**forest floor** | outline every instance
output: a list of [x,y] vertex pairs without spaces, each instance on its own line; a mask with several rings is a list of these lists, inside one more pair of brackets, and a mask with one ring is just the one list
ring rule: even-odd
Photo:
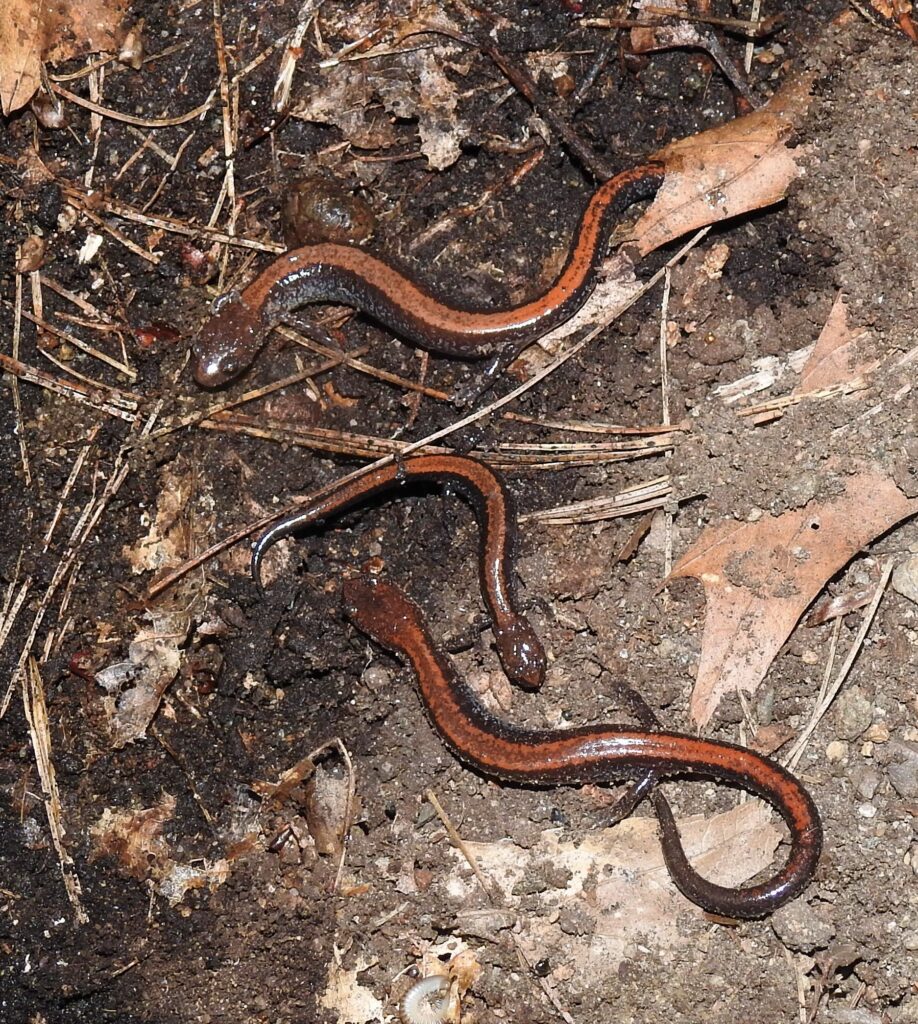
[[[519,594],[549,653],[548,677],[538,694],[511,690],[495,658],[478,592],[475,517],[460,497],[421,490],[364,508],[271,552],[264,596],[249,579],[247,538],[168,581],[180,565],[339,476],[461,419],[449,395],[481,380],[481,366],[420,353],[371,320],[335,306],[319,315],[338,350],[319,352],[297,322],[272,337],[250,371],[223,391],[206,393],[192,380],[187,349],[217,294],[243,285],[285,245],[291,190],[319,174],[373,211],[373,247],[456,304],[499,310],[544,292],[559,270],[595,183],[588,154],[614,173],[739,116],[736,94],[711,57],[694,47],[625,54],[633,34],[595,24],[606,6],[553,3],[474,7],[334,0],[308,5],[286,111],[271,106],[297,7],[224,0],[219,34],[209,4],[135,3],[148,59],[138,71],[116,62],[71,79],[91,58],[51,67],[54,82],[96,110],[64,97],[65,127],[47,128],[28,107],[5,120],[0,138],[0,303],[7,371],[0,394],[0,654],[0,1019],[18,1023],[390,1022],[416,976],[451,971],[454,1021],[670,1024],[901,1024],[918,1021],[918,429],[918,69],[918,52],[904,35],[832,1],[779,5],[785,20],[754,46],[745,111],[763,106],[792,78],[806,83],[784,143],[794,170],[783,198],[718,222],[686,252],[687,235],[665,239],[639,262],[628,309],[568,359],[537,345],[477,403],[483,408],[550,364],[554,368],[515,400],[439,442],[500,464],[520,515]],[[825,852],[806,892],[771,916],[743,923],[708,916],[677,893],[663,867],[651,807],[607,828],[616,790],[501,785],[462,766],[428,726],[408,669],[361,636],[340,612],[340,579],[367,564],[410,592],[488,707],[521,725],[552,728],[626,719],[612,684],[627,680],[668,728],[743,744],[791,761],[822,815]],[[776,818],[722,786],[676,781],[665,788],[704,873],[735,886],[786,854]],[[766,526],[790,523],[821,534],[824,574],[806,581],[772,555]],[[712,576],[758,579],[775,576],[733,633],[713,616]],[[539,83],[534,108],[481,50],[443,32],[481,32]],[[619,495],[618,505],[594,522],[582,508],[551,520],[546,509]],[[718,564],[698,538],[733,527],[736,547]],[[829,348],[830,376],[808,379],[816,339]],[[746,40],[704,25],[741,67]],[[272,795],[269,787],[298,765],[305,781]],[[555,117],[588,149],[586,162],[558,132]],[[800,605],[782,633],[783,598],[793,590]],[[733,654],[719,668],[709,646],[715,633]],[[824,715],[814,712],[836,677],[842,685]]]

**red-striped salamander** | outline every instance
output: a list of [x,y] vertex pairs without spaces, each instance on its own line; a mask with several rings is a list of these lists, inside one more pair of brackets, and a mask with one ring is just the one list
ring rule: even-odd
[[604,783],[623,778],[700,776],[735,785],[768,801],[781,815],[790,830],[790,853],[784,865],[766,881],[743,888],[723,887],[706,880],[693,869],[684,852],[677,827],[665,797],[656,789],[651,796],[660,822],[664,859],[673,881],[688,899],[710,912],[727,917],[752,918],[772,912],[805,889],[817,866],[822,844],[821,822],[811,797],[796,778],[771,759],[735,745],[667,731],[654,731],[622,725],[600,724],[560,730],[521,729],[491,714],[434,644],[420,610],[396,587],[385,582],[353,579],[344,583],[343,595],[346,613],[358,628],[383,647],[411,663],[428,718],[449,749],[461,760],[489,777],[534,785]]
[[540,640],[526,617],[517,610],[514,594],[513,548],[516,540],[515,520],[509,496],[501,478],[485,464],[469,457],[454,455],[420,455],[379,468],[345,483],[307,508],[280,521],[265,532],[253,547],[252,575],[261,586],[261,567],[265,553],[276,542],[307,526],[323,522],[376,495],[408,482],[426,482],[453,487],[465,496],[474,508],[480,524],[480,579],[482,594],[491,616],[496,648],[508,678],[525,687],[537,688],[544,678],[545,656]]
[[538,298],[505,311],[472,311],[451,306],[433,297],[411,277],[356,246],[322,243],[292,250],[277,257],[242,292],[230,292],[216,301],[212,312],[193,343],[193,373],[199,386],[217,388],[229,382],[252,364],[271,329],[289,313],[306,304],[327,302],[348,304],[390,328],[398,336],[432,352],[461,359],[474,360],[515,352],[573,316],[591,293],[617,217],[634,202],[652,197],[663,183],[664,171],[660,164],[648,163],[618,174],[597,188],[584,212],[562,272],[550,289]]

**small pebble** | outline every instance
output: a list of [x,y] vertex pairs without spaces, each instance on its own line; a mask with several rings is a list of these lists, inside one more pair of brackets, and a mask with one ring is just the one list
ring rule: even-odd
[[872,724],[864,735],[864,739],[873,743],[884,743],[888,741],[890,737],[890,731],[888,727],[885,723],[880,722]]
[[361,682],[372,692],[378,692],[388,690],[391,686],[392,681],[391,674],[384,666],[374,663],[367,668],[363,673],[361,677]]
[[827,745],[826,750],[826,756],[830,762],[840,762],[846,758],[848,751],[848,746],[844,741],[838,740],[834,740]]
[[886,749],[892,759],[887,768],[887,774],[892,785],[898,795],[904,799],[913,800],[918,799],[918,745],[898,740],[892,740]]
[[835,935],[837,930],[829,907],[824,905],[813,907],[801,900],[797,900],[781,908],[772,915],[771,924],[776,935],[791,950],[804,953],[810,953],[827,947]]
[[891,587],[901,595],[918,604],[918,554],[909,557],[898,565],[893,572],[891,579]]
[[872,723],[873,713],[873,704],[860,687],[854,686],[840,697],[836,710],[835,719],[837,733],[843,739],[852,740],[856,739],[869,728]]
[[872,768],[864,767],[855,771],[854,776],[855,787],[859,796],[865,800],[871,800],[874,796],[879,786],[881,779],[879,772]]

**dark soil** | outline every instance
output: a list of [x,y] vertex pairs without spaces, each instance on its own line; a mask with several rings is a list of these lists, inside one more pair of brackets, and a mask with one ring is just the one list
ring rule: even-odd
[[[626,676],[670,728],[691,730],[688,709],[705,612],[699,588],[682,583],[662,593],[664,532],[660,515],[629,562],[615,561],[636,523],[524,527],[519,544],[521,595],[552,657],[540,694],[511,693],[499,671],[478,594],[475,517],[459,498],[420,489],[347,515],[326,531],[273,554],[264,598],[247,577],[245,542],[196,571],[154,602],[144,596],[154,574],[133,571],[171,487],[173,564],[357,466],[347,456],[193,426],[125,451],[154,410],[157,427],[213,404],[187,370],[187,346],[217,294],[248,279],[270,256],[207,242],[112,214],[107,200],[194,225],[207,224],[224,180],[222,112],[153,132],[104,117],[97,135],[88,110],[67,104],[67,129],[41,129],[28,109],[9,118],[0,137],[0,321],[12,336],[16,248],[37,233],[47,246],[42,274],[109,314],[119,333],[101,333],[55,317],[80,311],[46,286],[43,317],[120,359],[122,339],[135,381],[23,321],[19,359],[59,376],[40,348],[82,374],[140,397],[134,424],[19,380],[20,416],[8,376],[0,393],[0,584],[12,594],[32,580],[2,651],[13,695],[0,726],[0,1020],[12,1022],[314,1022],[393,1020],[408,971],[469,949],[480,972],[462,998],[463,1022],[560,1020],[545,988],[576,1022],[918,1022],[918,699],[918,611],[910,598],[890,588],[837,707],[820,724],[799,770],[825,819],[826,853],[807,893],[773,918],[727,927],[685,903],[669,943],[648,932],[608,957],[583,893],[550,918],[543,894],[566,887],[564,871],[537,861],[510,906],[518,922],[483,935],[462,923],[469,909],[487,909],[424,795],[433,790],[465,841],[508,846],[523,860],[550,828],[574,846],[604,822],[602,793],[499,786],[462,767],[431,732],[406,671],[355,631],[339,610],[341,576],[371,563],[416,598],[466,674],[514,721],[539,726],[617,718],[608,668]],[[827,1],[770,5],[786,23],[758,48],[749,83],[764,103],[796,67],[813,71],[814,102],[795,142],[806,170],[785,203],[718,227],[673,275],[669,317],[698,324],[669,351],[670,419],[692,423],[670,459],[507,474],[521,513],[605,494],[670,471],[679,501],[671,533],[676,558],[708,523],[798,507],[860,459],[914,482],[916,392],[901,375],[859,396],[791,408],[780,421],[754,428],[711,391],[816,339],[841,288],[874,356],[911,350],[918,340],[916,186],[918,64],[907,38]],[[542,125],[487,58],[469,48],[450,57],[463,134],[459,159],[439,172],[420,157],[417,118],[368,110],[395,139],[385,150],[350,146],[338,126],[272,114],[277,52],[243,78],[234,176],[240,237],[281,243],[283,198],[294,180],[320,169],[368,202],[379,226],[371,244],[459,303],[501,309],[550,283],[595,182]],[[569,124],[616,171],[635,165],[666,143],[732,119],[738,108],[728,83],[704,53],[682,49],[635,58],[615,48]],[[660,288],[512,408],[526,417],[649,425],[661,420]],[[144,118],[175,115],[202,103],[219,82],[209,5],[134,4],[152,60],[138,72],[110,65],[102,105]],[[453,405],[423,397],[416,410],[404,391],[343,366],[242,410],[375,437],[420,438],[457,418]],[[515,60],[542,55],[540,85],[561,109],[610,33],[582,26],[564,2],[495,5],[498,45]],[[832,624],[797,628],[747,708],[728,697],[705,732],[736,743],[744,720],[801,730],[817,700]],[[119,747],[98,673],[125,661],[138,632],[181,620],[177,670],[144,737]],[[342,739],[356,770],[356,813],[336,890],[337,860],[316,842],[315,794],[264,801],[255,790],[334,737]],[[51,835],[15,666],[31,645],[46,697],[67,848],[88,922],[77,925]],[[293,86],[294,102],[321,88],[320,59],[348,44],[347,23],[393,16],[409,4],[327,2],[319,9],[324,53],[307,31]],[[294,26],[296,6],[223,1],[231,75]],[[423,373],[422,357],[368,319],[322,316],[333,337],[373,364],[412,380]],[[85,505],[111,481],[122,456],[128,472],[30,638],[30,630]],[[877,582],[879,563],[918,552],[914,520],[883,536],[830,584],[834,593]],[[448,439],[457,450],[585,438],[495,417]],[[319,361],[277,336],[231,396]],[[473,202],[522,164],[535,140],[546,153],[525,176],[444,233],[415,245],[428,225]],[[736,802],[728,790],[669,786],[678,814],[713,813]],[[447,392],[480,377],[480,366],[431,357],[424,383]],[[722,273],[680,307],[715,245],[729,247]],[[83,194],[88,171],[103,227],[68,206],[68,187]],[[47,550],[44,539],[75,461],[92,441]],[[321,780],[338,793],[344,768],[336,754],[323,758]],[[842,619],[837,649],[847,652],[862,622],[857,610]],[[173,901],[168,887],[185,870],[201,880]],[[119,241],[121,235],[161,255],[155,266]],[[638,268],[644,277],[675,253],[675,244]],[[103,237],[94,260],[77,258],[93,232]],[[741,62],[744,41],[719,35],[730,56]],[[112,843],[113,820],[132,814],[125,836]],[[399,54],[372,63],[405,76]],[[21,276],[24,309],[32,311],[29,277]],[[608,16],[605,6],[586,2],[585,16]],[[514,935],[536,967],[523,970]],[[27,173],[36,154],[49,173]]]

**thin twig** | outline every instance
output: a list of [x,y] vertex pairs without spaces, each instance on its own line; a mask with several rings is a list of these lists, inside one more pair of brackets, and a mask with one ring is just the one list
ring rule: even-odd
[[108,224],[77,194],[71,194],[69,198],[73,205],[79,209],[82,215],[107,233],[126,248],[142,259],[155,266],[159,264],[161,257],[157,254],[144,249],[118,229]]
[[79,474],[101,428],[101,424],[97,424],[91,429],[87,438],[87,442],[81,449],[72,467],[61,493],[59,502],[54,514],[43,539],[42,554],[47,552],[55,529],[67,500]]
[[[290,444],[315,450],[372,459],[385,455],[400,456],[407,452],[414,443],[391,437],[382,437],[316,426],[306,426],[287,420],[271,420],[262,415],[230,414],[215,410],[205,419],[195,418],[201,428],[224,433],[241,434],[286,445]],[[675,434],[663,434],[640,440],[628,440],[597,443],[526,443],[502,442],[489,449],[475,449],[476,456],[496,468],[552,470],[568,466],[598,465],[656,455],[671,450]],[[425,454],[446,454],[451,450],[443,446],[424,445]]]
[[518,518],[520,522],[534,521],[554,525],[568,525],[609,520],[613,518],[629,516],[663,507],[672,500],[672,485],[670,476],[666,475],[630,487],[615,495],[596,498],[526,514]]
[[[285,251],[285,246],[279,243],[267,242],[234,236],[201,224],[197,225],[185,223],[174,218],[151,216],[124,203],[111,198],[103,198],[99,204],[99,208],[118,217],[165,231],[190,237],[202,237],[215,242],[276,254]],[[70,185],[64,185],[61,190],[83,210],[87,199],[85,191]]]
[[86,924],[89,919],[82,905],[81,898],[82,890],[73,862],[64,845],[65,830],[59,793],[51,753],[51,735],[43,684],[36,660],[31,656],[28,660],[28,671],[22,674],[22,698],[34,755],[42,785],[46,812],[52,837],[64,883],[65,890],[73,908],[77,924]]
[[78,382],[52,376],[36,368],[0,353],[0,369],[12,375],[53,392],[96,408],[112,416],[131,421],[136,417],[137,401],[112,388],[106,397],[104,386],[90,387]]
[[282,325],[278,325],[275,329],[281,336],[319,354],[331,357],[337,357],[339,362],[356,371],[406,390],[419,393],[438,401],[448,401],[451,397],[446,393],[381,369],[356,358],[352,354],[332,349],[313,339]]
[[32,577],[26,577],[13,597],[16,580],[11,581],[8,589],[3,612],[0,616],[0,651],[4,647],[20,610],[28,594],[32,581]]
[[[27,435],[23,424],[21,398],[17,379],[14,374],[11,381],[11,386],[16,427],[20,450],[24,480],[27,487],[32,488],[32,478],[27,443]],[[22,275],[18,273],[15,276],[15,293],[14,316],[12,343],[12,358],[18,361],[21,334],[22,300]]]
[[834,701],[845,682],[866,638],[894,568],[894,560],[890,559],[884,564],[873,599],[865,611],[861,626],[844,662],[829,690],[815,708],[807,725],[785,758],[785,764],[791,770],[795,770],[799,762],[812,734]]
[[229,410],[277,391],[313,378],[339,366],[344,361],[340,355],[315,367],[311,367],[281,379],[251,390],[238,397],[220,402],[206,409],[195,412],[168,423],[164,426],[135,441],[134,447],[147,447],[158,439],[181,429],[200,424]]
[[[44,319],[23,310],[21,315],[43,330],[74,346],[88,355],[103,362],[133,380],[137,378],[137,373],[134,369],[92,346],[78,337],[49,323]],[[8,301],[3,304],[9,305]]]
[[[659,354],[661,378],[661,422],[667,427],[670,423],[670,396],[671,390],[668,363],[668,329],[669,323],[668,312],[672,279],[671,269],[666,267],[660,314]],[[673,526],[674,516],[671,511],[664,509],[664,554],[663,577],[668,578],[672,571],[673,557]],[[664,607],[668,600],[668,593],[664,592],[663,599]],[[665,454],[665,458],[671,458],[672,454],[671,450]]]
[[65,99],[75,104],[102,116],[144,128],[159,128],[168,127],[185,123],[201,116],[209,110],[213,104],[214,96],[213,91],[202,104],[190,111],[173,117],[153,118],[143,118],[117,111],[76,95],[56,83],[52,82],[51,87],[53,91]]

